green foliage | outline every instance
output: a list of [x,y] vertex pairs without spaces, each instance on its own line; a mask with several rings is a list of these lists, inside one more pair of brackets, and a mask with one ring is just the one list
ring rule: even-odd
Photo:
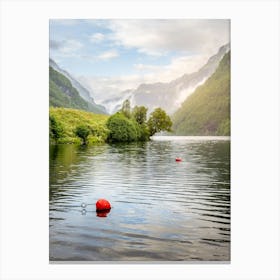
[[121,111],[113,115],[108,119],[107,123],[107,127],[109,130],[109,134],[108,138],[109,142],[122,142],[143,141],[147,141],[151,135],[157,132],[164,131],[171,131],[172,122],[169,116],[161,108],[157,108],[151,115],[148,122],[146,122],[147,109],[143,106],[135,107],[129,115],[127,112],[131,112],[129,100],[126,100]]
[[123,103],[120,112],[124,114],[123,115],[127,118],[131,118],[131,107],[130,102],[127,98]]
[[[50,116],[50,119],[55,118],[56,122],[60,124],[63,129],[63,134],[58,137],[56,142],[60,144],[61,143],[69,143],[82,144],[83,142],[80,137],[76,135],[76,128],[80,126],[85,126],[90,130],[87,140],[87,144],[105,142],[108,134],[108,130],[106,126],[106,122],[109,116],[97,114],[74,109],[62,108],[55,108],[51,107],[49,112]],[[55,139],[52,136],[51,139]]]
[[49,131],[50,141],[54,140],[57,144],[58,139],[64,136],[64,130],[62,125],[60,124],[62,123],[57,122],[56,118],[54,116],[50,116],[49,119]]
[[138,124],[142,125],[146,123],[147,117],[147,111],[148,109],[146,107],[142,106],[136,106],[133,108],[132,115],[133,117]]
[[156,108],[152,114],[151,114],[147,124],[148,124],[150,135],[153,135],[158,132],[163,131],[171,131],[172,123],[171,119],[170,118],[166,113],[165,111],[160,108]]
[[137,126],[138,126],[140,130],[139,130],[140,132],[138,138],[138,140],[142,141],[146,141],[149,140],[150,134],[150,133],[149,129],[146,123],[139,125],[138,123]]
[[218,128],[217,133],[219,135],[230,135],[230,120],[228,119],[224,119],[226,120],[222,121]]
[[58,72],[51,67],[49,67],[49,107],[59,107],[79,109],[100,114],[103,112],[98,108],[97,108],[92,104],[83,99],[79,94],[79,93],[75,87],[73,87],[69,79],[62,74]]
[[82,139],[82,143],[85,144],[87,144],[87,139],[90,133],[90,128],[89,130],[88,126],[84,125],[80,125],[76,127],[75,132],[75,133],[78,137]]
[[138,138],[139,131],[135,121],[128,119],[123,113],[119,112],[109,117],[109,118],[107,122],[107,126],[109,130],[109,134],[108,138],[109,142],[129,142],[136,141]]
[[[87,144],[105,142],[122,142],[143,141],[147,141],[151,135],[147,121],[145,123],[147,108],[143,107],[138,107],[132,111],[136,114],[131,115],[131,118],[127,118],[121,111],[109,117],[105,115],[101,115],[74,109],[64,108],[56,108],[50,107],[50,137],[56,144],[64,143]],[[151,120],[157,121],[158,126],[157,127],[158,131],[163,130],[169,130],[172,124],[169,117],[162,109],[158,108],[152,115]],[[136,120],[133,116],[136,116]]]
[[173,129],[177,135],[230,135],[230,51],[223,58],[215,72],[204,84],[197,88],[193,94],[184,102],[179,110],[173,115]]

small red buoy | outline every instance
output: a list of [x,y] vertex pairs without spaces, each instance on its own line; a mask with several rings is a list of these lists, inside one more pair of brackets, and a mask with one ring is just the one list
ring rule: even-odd
[[96,210],[97,212],[102,211],[110,210],[111,209],[111,205],[110,205],[109,201],[108,201],[104,199],[99,199],[96,203]]
[[176,158],[176,160],[175,158],[176,162],[181,162],[183,160],[180,158]]

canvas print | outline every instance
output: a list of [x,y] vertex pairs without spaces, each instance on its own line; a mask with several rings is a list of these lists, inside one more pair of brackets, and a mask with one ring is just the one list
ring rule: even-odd
[[230,19],[50,19],[49,24],[49,259],[51,263],[72,262],[220,262],[229,262],[231,241],[230,162]]

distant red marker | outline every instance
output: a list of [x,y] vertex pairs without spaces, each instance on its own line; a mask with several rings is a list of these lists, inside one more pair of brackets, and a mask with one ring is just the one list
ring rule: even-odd
[[104,199],[99,199],[96,203],[96,210],[97,212],[109,210],[111,209],[111,205],[110,205],[109,201],[108,201]]
[[183,160],[180,158],[176,158],[175,161],[177,162],[181,162]]

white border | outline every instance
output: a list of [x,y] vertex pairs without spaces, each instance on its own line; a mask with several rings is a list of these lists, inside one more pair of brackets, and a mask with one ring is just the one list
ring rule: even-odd
[[[0,279],[7,279],[188,279],[280,279],[279,262],[279,169],[279,1],[105,1],[1,1],[1,175],[1,228],[1,255]],[[232,251],[231,264],[171,265],[53,265],[48,262],[48,90],[48,18],[231,18],[232,78],[232,207]]]

